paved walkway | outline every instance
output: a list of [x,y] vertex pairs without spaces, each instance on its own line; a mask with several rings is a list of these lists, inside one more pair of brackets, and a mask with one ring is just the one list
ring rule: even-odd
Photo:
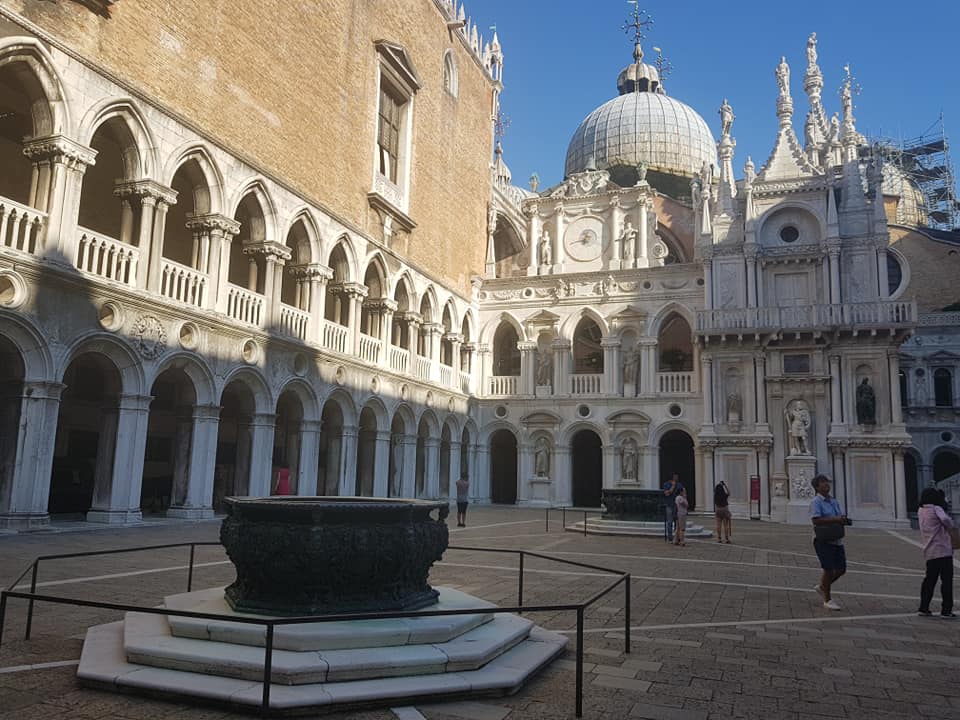
[[[922,565],[915,532],[852,529],[846,542],[850,568],[833,595],[845,608],[839,612],[824,610],[813,588],[819,576],[808,529],[746,521],[736,522],[733,545],[691,540],[684,549],[654,539],[585,536],[561,530],[557,513],[545,533],[543,511],[499,507],[470,509],[470,528],[451,530],[451,545],[530,549],[581,562],[623,569],[632,573],[633,653],[623,654],[623,595],[609,594],[587,614],[584,717],[601,719],[866,718],[960,718],[960,622],[915,616]],[[119,619],[112,612],[38,605],[31,642],[23,642],[24,603],[11,600],[0,658],[0,718],[97,720],[159,718],[199,720],[244,717],[216,708],[199,708],[78,688],[74,675],[86,626]],[[185,590],[187,551],[180,549],[51,563],[41,570],[40,585],[45,592],[133,603],[159,603],[164,595]],[[514,697],[325,716],[364,720],[531,720],[573,717],[574,653],[572,649]],[[87,529],[74,524],[62,531],[0,536],[0,585],[7,586],[36,555],[218,538],[218,522],[184,523],[159,521],[142,527]],[[451,549],[434,569],[432,580],[506,605],[516,601],[516,563],[511,556]],[[605,579],[592,571],[528,559],[525,603],[575,601],[589,596]],[[219,548],[198,549],[195,588],[231,582],[231,567]],[[563,632],[575,629],[574,613],[537,616],[542,626]]]

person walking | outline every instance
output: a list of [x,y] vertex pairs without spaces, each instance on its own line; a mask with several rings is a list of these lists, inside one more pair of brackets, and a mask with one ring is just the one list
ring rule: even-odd
[[663,486],[666,538],[668,542],[674,541],[674,525],[676,514],[676,508],[675,501],[680,492],[685,487],[681,484],[678,473],[673,473],[670,480],[666,482]]
[[946,511],[944,496],[935,488],[929,487],[924,489],[921,495],[918,513],[919,527],[923,544],[923,555],[926,565],[926,573],[921,585],[920,607],[917,613],[922,616],[931,616],[930,605],[938,578],[941,586],[941,617],[951,619],[956,617],[953,611],[953,551],[951,535],[954,523]]
[[830,479],[821,473],[812,479],[811,484],[816,493],[810,504],[810,516],[815,530],[814,547],[822,569],[821,580],[814,588],[822,597],[824,607],[831,610],[841,610],[841,605],[831,598],[831,587],[846,571],[846,558],[843,540],[846,525],[851,524],[842,510],[838,501],[830,495]]
[[716,524],[717,543],[724,543],[723,536],[725,535],[725,542],[729,544],[731,542],[730,537],[732,530],[732,517],[729,507],[729,501],[730,493],[725,482],[721,480],[715,487],[714,492],[714,501]]
[[689,504],[686,495],[686,490],[682,488],[679,492],[675,499],[676,513],[676,536],[673,544],[682,546],[686,546],[685,537],[687,517]]
[[463,475],[456,481],[457,503],[457,527],[467,527],[465,522],[468,504],[469,490],[469,479]]

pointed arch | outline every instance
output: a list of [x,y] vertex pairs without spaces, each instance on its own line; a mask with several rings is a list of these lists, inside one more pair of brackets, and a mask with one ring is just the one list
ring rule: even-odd
[[[459,319],[457,310],[452,296],[444,303],[443,310],[441,315],[440,322],[444,324],[444,331],[451,333],[459,333]],[[445,322],[449,314],[449,327]]]
[[511,325],[515,330],[520,341],[526,340],[524,327],[516,316],[508,311],[504,311],[497,317],[488,321],[481,332],[480,336],[480,340],[483,344],[492,345],[496,333],[501,324],[505,322]]
[[661,331],[665,322],[674,314],[680,315],[689,324],[691,328],[695,327],[696,316],[693,310],[684,304],[675,301],[671,301],[662,307],[653,315],[647,321],[646,333],[648,337],[657,337]]
[[465,312],[460,327],[460,332],[463,337],[463,343],[472,343],[477,341],[477,335],[476,322],[474,318],[472,309],[468,308]]
[[157,158],[157,146],[149,127],[134,98],[124,97],[105,99],[88,110],[81,121],[78,133],[79,142],[84,145],[91,146],[98,131],[108,124],[120,134],[126,133],[126,137],[117,137],[124,146],[122,155],[123,161],[124,180],[130,181],[147,178],[155,179],[161,170]]
[[[344,232],[333,244],[327,257],[326,265],[332,269],[334,274],[331,283],[351,282],[358,276],[356,252],[351,237]],[[338,250],[344,257],[334,259]]]
[[437,322],[437,315],[439,304],[436,291],[432,284],[427,286],[421,297],[419,311],[423,319],[423,323],[430,323]]
[[74,130],[60,77],[49,52],[42,42],[32,37],[15,36],[0,39],[0,72],[10,68],[29,97],[32,126],[31,137],[43,137],[57,134],[72,136]]
[[263,218],[264,225],[263,232],[263,241],[270,242],[275,242],[277,237],[277,217],[276,206],[268,189],[264,179],[256,177],[242,184],[240,188],[233,196],[230,203],[230,216],[235,217],[240,210],[241,204],[248,196],[253,195],[259,205]]
[[[322,247],[321,236],[312,210],[308,206],[303,206],[293,214],[290,221],[284,231],[284,242],[296,252],[290,262],[299,264],[318,263],[322,261]],[[291,233],[297,228],[298,222],[303,229],[304,236],[297,239],[297,248],[292,248],[289,242]]]
[[370,256],[366,262],[364,273],[363,282],[368,288],[368,298],[388,298],[389,280],[386,264],[381,253],[377,252]]
[[610,335],[609,325],[606,319],[592,307],[584,307],[578,312],[571,315],[564,320],[559,333],[560,336],[568,340],[573,341],[576,329],[582,319],[588,318],[596,324],[600,331],[602,336],[606,337]]
[[[181,146],[170,155],[159,181],[165,186],[172,187],[177,173],[187,164],[193,161],[201,176],[205,187],[205,194],[202,189],[198,195],[197,182],[201,178],[196,176],[190,178],[194,185],[194,203],[196,214],[221,214],[225,213],[224,202],[224,182],[222,173],[206,145],[201,142],[191,142]],[[178,195],[178,201],[183,199]]]
[[397,277],[392,289],[391,296],[398,304],[397,312],[401,312],[416,311],[419,306],[418,304],[413,282],[408,271],[404,271]]

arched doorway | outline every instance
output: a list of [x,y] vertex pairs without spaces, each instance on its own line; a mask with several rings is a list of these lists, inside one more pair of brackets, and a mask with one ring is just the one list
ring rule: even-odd
[[153,397],[150,406],[140,503],[142,513],[163,513],[171,506],[182,506],[186,500],[190,475],[190,450],[193,431],[193,417],[196,400],[196,393],[192,382],[184,370],[180,368],[171,368],[161,373],[154,382],[150,393]]
[[944,480],[960,473],[960,455],[952,451],[946,450],[940,452],[935,456],[933,464],[933,482],[938,483]]
[[[272,461],[272,472],[271,495],[286,491],[294,495],[298,494],[298,484],[300,473],[300,461],[304,412],[301,400],[293,390],[285,390],[277,402]],[[286,488],[279,482],[280,474],[286,471],[287,476]]]
[[511,324],[505,321],[500,324],[495,333],[493,344],[493,376],[519,376],[521,371],[521,355],[518,345],[519,339],[518,334]]
[[905,485],[907,511],[911,513],[917,513],[919,506],[919,495],[918,470],[916,458],[910,451],[904,455],[904,462]]
[[232,380],[223,391],[217,444],[213,502],[215,511],[221,512],[225,510],[223,499],[228,496],[245,496],[250,494],[250,475],[252,455],[253,431],[252,425],[255,408],[253,393],[247,385],[239,380]]
[[321,418],[320,447],[318,466],[317,495],[332,496],[339,496],[339,490],[341,473],[344,418],[342,409],[336,400],[330,399],[324,405]]
[[21,405],[23,401],[23,380],[25,367],[18,348],[0,335],[0,513],[10,509],[10,500],[13,493],[14,474],[19,437]]
[[515,504],[517,499],[517,441],[515,435],[507,429],[501,429],[493,433],[490,440],[490,476],[491,502],[501,504]]
[[113,465],[118,425],[118,408],[121,390],[121,378],[115,366],[104,356],[97,353],[85,353],[75,358],[64,373],[64,386],[57,428],[48,510],[50,514],[69,515],[86,513],[97,499],[102,499],[102,507],[109,507],[109,495],[114,473]]
[[693,351],[692,332],[689,324],[680,314],[672,313],[661,326],[658,338],[658,372],[693,372]]
[[572,499],[573,505],[579,507],[600,507],[603,477],[602,440],[593,430],[584,429],[576,433],[571,440],[571,476]]
[[359,421],[358,432],[357,454],[355,488],[355,494],[360,497],[374,497],[374,480],[376,453],[377,420],[375,412],[370,407],[365,407],[361,412]]
[[690,435],[683,431],[675,429],[664,434],[660,441],[659,450],[660,484],[667,482],[674,473],[678,474],[680,480],[686,489],[690,510],[694,510],[696,506],[696,475],[694,453],[694,444]]
[[573,374],[602,374],[604,370],[603,350],[601,346],[602,334],[601,329],[595,321],[588,317],[583,317],[578,323],[574,331],[572,347],[573,363]]
[[388,497],[404,497],[404,459],[405,437],[407,433],[404,419],[398,411],[394,416],[391,424],[388,490]]

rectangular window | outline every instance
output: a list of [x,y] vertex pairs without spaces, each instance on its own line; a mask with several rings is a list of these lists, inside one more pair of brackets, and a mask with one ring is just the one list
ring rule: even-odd
[[811,356],[806,354],[800,354],[798,355],[783,355],[783,368],[784,374],[810,374]]
[[395,184],[398,182],[398,170],[400,150],[401,124],[401,117],[404,101],[396,95],[386,83],[381,82],[379,105],[378,136],[379,172]]

